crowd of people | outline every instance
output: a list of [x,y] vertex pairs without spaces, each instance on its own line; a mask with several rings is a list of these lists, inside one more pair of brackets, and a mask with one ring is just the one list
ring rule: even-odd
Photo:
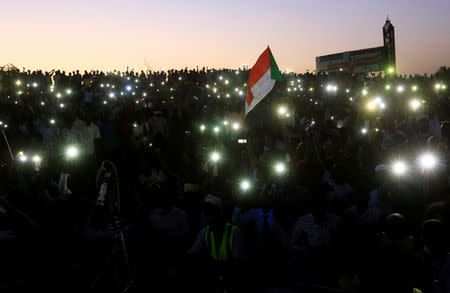
[[154,72],[112,71],[105,72],[23,71],[13,68],[0,71],[0,127],[2,131],[1,154],[0,215],[2,255],[0,288],[11,291],[38,288],[79,292],[145,291],[172,292],[191,290],[203,292],[450,292],[450,168],[450,68],[443,67],[431,76],[402,76],[391,72],[366,76],[350,74],[285,73],[269,95],[248,116],[244,114],[249,69],[221,70],[202,68]]

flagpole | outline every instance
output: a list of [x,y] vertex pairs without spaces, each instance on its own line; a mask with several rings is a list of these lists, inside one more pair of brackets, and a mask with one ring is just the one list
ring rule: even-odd
[[14,159],[14,157],[9,144],[8,140],[4,131],[4,129],[2,129],[2,132],[6,143],[10,154],[12,159],[13,161]]

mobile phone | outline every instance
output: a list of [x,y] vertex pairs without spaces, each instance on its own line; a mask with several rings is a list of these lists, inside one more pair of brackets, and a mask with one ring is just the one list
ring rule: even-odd
[[311,127],[315,125],[315,121],[312,121],[309,126],[305,128],[305,131],[308,131]]

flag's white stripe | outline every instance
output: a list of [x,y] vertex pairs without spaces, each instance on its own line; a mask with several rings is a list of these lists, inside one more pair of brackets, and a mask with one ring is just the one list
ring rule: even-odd
[[269,68],[266,72],[257,82],[254,86],[250,89],[254,97],[254,98],[250,105],[246,105],[246,114],[252,110],[258,103],[262,101],[264,97],[268,95],[274,86],[275,82],[275,80],[271,79],[271,69]]

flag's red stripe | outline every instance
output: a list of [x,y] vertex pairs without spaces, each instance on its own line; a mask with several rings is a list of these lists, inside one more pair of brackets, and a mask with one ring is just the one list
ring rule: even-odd
[[249,107],[251,103],[253,101],[254,97],[251,91],[250,87],[248,87],[247,90],[246,102]]
[[254,98],[252,92],[251,94],[251,89],[258,81],[270,68],[270,50],[268,47],[261,55],[251,69],[249,76],[248,88],[247,93],[246,101],[249,106]]

